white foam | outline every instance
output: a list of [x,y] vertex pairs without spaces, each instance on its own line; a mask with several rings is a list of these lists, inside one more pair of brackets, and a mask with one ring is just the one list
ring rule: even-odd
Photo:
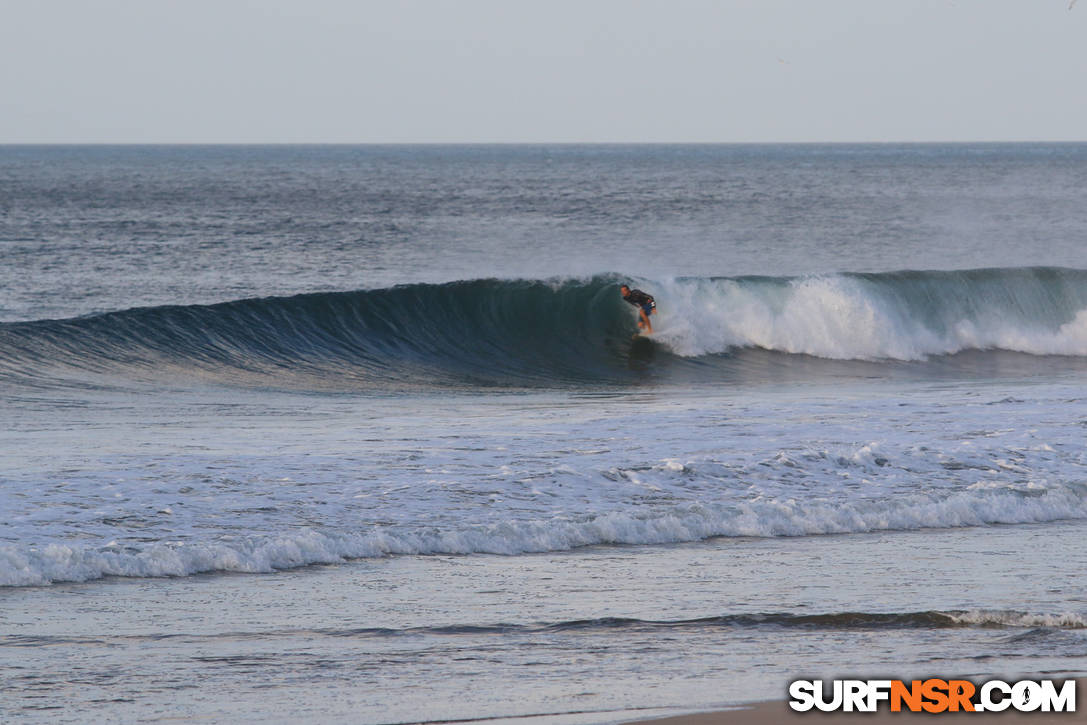
[[1087,355],[1087,309],[1078,311],[1073,319],[1057,326],[1044,319],[1026,322],[994,306],[985,308],[980,318],[957,317],[951,309],[937,309],[938,318],[925,320],[919,308],[932,301],[892,295],[854,276],[826,275],[779,281],[685,279],[648,283],[659,302],[658,338],[679,355],[694,356],[724,352],[736,347],[753,347],[834,359],[913,360],[971,349],[998,349],[1044,355]]
[[1043,495],[1024,495],[1014,490],[965,490],[940,499],[917,495],[837,503],[827,500],[763,499],[722,506],[689,503],[639,514],[616,510],[596,515],[470,525],[460,529],[374,529],[364,532],[301,530],[282,535],[224,541],[157,544],[139,552],[113,545],[96,549],[63,544],[40,547],[0,546],[0,586],[36,586],[62,581],[85,581],[106,576],[143,577],[182,576],[209,571],[266,572],[320,563],[338,563],[348,559],[403,554],[515,554],[565,550],[592,545],[615,544],[637,545],[689,542],[719,536],[795,536],[1039,522],[1087,517],[1087,499],[1069,487],[1048,488]]
[[1083,615],[1071,612],[1052,614],[1036,614],[1013,611],[999,610],[974,610],[966,612],[947,614],[951,619],[960,623],[975,626],[994,626],[1038,628],[1087,629],[1087,620]]

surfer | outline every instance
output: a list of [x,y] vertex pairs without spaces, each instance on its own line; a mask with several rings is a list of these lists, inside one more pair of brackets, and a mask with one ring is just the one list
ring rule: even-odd
[[634,306],[639,308],[639,319],[638,323],[639,329],[645,330],[647,335],[652,333],[652,325],[649,318],[654,312],[656,307],[654,298],[650,295],[640,290],[636,289],[632,290],[628,285],[624,284],[620,286],[621,295],[625,301]]

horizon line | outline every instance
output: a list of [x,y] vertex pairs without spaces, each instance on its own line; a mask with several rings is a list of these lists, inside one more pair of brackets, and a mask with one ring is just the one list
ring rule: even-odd
[[242,141],[235,140],[199,141],[114,141],[92,140],[56,141],[0,141],[0,147],[23,146],[719,146],[818,145],[984,145],[1041,144],[1078,144],[1087,143],[1087,138],[1079,139],[954,140],[801,140],[779,141],[595,141],[473,141],[469,140],[451,141]]

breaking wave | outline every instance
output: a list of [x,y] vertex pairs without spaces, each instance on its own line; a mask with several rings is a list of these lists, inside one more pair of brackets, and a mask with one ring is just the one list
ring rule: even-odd
[[42,546],[0,545],[0,586],[40,586],[62,581],[86,581],[108,576],[135,577],[172,577],[208,572],[264,573],[316,564],[341,563],[353,559],[422,554],[489,554],[512,555],[568,550],[595,545],[647,545],[691,542],[716,537],[753,537],[798,536],[1045,522],[1087,518],[1087,498],[1082,484],[1054,484],[1045,490],[971,488],[944,496],[922,494],[835,503],[825,500],[806,504],[793,499],[770,499],[714,505],[691,502],[642,512],[622,511],[557,516],[546,520],[519,520],[449,527],[380,526],[354,531],[306,528],[288,533],[133,546],[114,543],[99,547],[54,542]]
[[74,319],[0,323],[0,378],[44,384],[76,375],[106,375],[132,379],[160,379],[163,375],[188,376],[244,384],[362,388],[397,386],[566,386],[593,383],[625,384],[650,379],[708,380],[757,377],[771,370],[803,376],[820,372],[872,374],[872,369],[920,368],[972,353],[1087,358],[1087,271],[1058,268],[1021,268],[779,277],[693,278],[632,281],[658,299],[654,343],[632,344],[635,311],[618,297],[618,275],[559,280],[477,280],[437,284],[414,284],[376,290],[251,299],[208,305],[139,308]]

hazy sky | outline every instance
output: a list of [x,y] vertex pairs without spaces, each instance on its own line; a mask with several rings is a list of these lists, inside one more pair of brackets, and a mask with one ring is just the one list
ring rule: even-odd
[[1070,9],[1067,0],[123,0],[0,0],[0,142],[494,142],[1087,140],[1087,2]]

